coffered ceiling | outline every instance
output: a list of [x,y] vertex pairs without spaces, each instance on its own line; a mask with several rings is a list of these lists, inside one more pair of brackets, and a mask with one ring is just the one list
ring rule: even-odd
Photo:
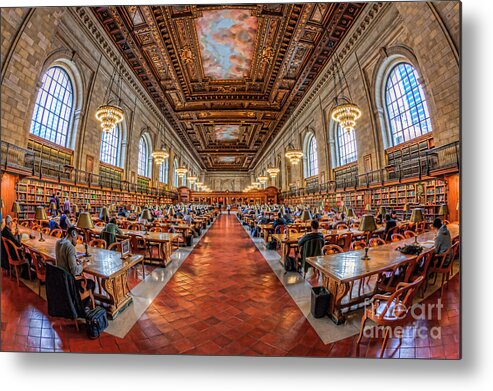
[[141,82],[185,144],[192,151],[207,170],[248,170],[254,163],[256,158],[269,144],[293,111],[365,6],[365,3],[306,3],[302,4],[203,5],[165,6],[109,6],[93,8],[95,15]]

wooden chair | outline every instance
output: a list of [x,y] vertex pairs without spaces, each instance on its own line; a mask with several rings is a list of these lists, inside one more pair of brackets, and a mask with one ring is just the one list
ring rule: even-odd
[[34,251],[29,248],[27,248],[27,250],[31,257],[33,265],[34,263],[35,268],[36,276],[38,280],[38,294],[40,297],[41,293],[41,284],[43,283],[44,284],[46,280],[46,265],[47,259],[45,258],[40,254]]
[[88,244],[89,246],[97,248],[106,249],[107,247],[106,241],[102,239],[92,239]]
[[122,246],[121,242],[113,242],[108,248],[108,250],[119,252],[121,252]]
[[338,241],[338,235],[336,234],[327,234],[325,235],[324,236],[324,242],[326,245],[331,244],[337,245]]
[[46,235],[50,235],[50,228],[48,227],[43,227],[42,229],[41,227],[41,232]]
[[[31,272],[30,265],[24,254],[23,248],[18,246],[10,240],[2,237],[3,244],[7,254],[6,253],[9,264],[9,274],[12,278],[12,266],[15,269],[17,282],[17,286],[19,286],[19,267],[26,264],[28,269],[29,278],[31,281]],[[11,256],[15,254],[15,257]]]
[[131,248],[133,253],[139,253],[139,251],[148,249],[147,248],[147,242],[143,235],[132,235],[130,236],[130,240]]
[[[393,293],[389,295],[384,295],[378,294],[373,296],[371,306],[366,308],[361,324],[360,332],[356,343],[359,344],[362,338],[366,321],[369,319],[376,323],[376,326],[385,327],[384,339],[381,348],[380,357],[382,357],[388,339],[389,331],[394,327],[402,326],[408,323],[411,319],[411,310],[414,298],[420,285],[424,277],[420,277],[411,283],[399,283]],[[402,333],[400,333],[400,338],[402,342]]]
[[338,245],[342,248],[344,252],[349,251],[352,240],[352,233],[348,233],[350,232],[339,235],[337,238],[337,245]]
[[22,221],[19,225],[23,227],[27,227],[25,228],[29,227],[29,222],[27,221]]
[[426,222],[421,222],[416,225],[416,227],[415,231],[417,235],[421,234],[425,232],[426,224]]
[[106,225],[105,222],[101,221],[99,221],[94,224],[96,227],[104,227]]
[[36,224],[33,224],[31,228],[33,231],[37,232],[41,232],[41,226]]
[[389,229],[389,230],[385,235],[385,241],[387,242],[391,241],[391,239],[392,235],[397,233],[399,232],[399,228],[396,226]]
[[416,261],[413,272],[411,274],[409,282],[415,281],[418,277],[423,277],[423,282],[420,287],[421,293],[421,297],[423,297],[426,290],[428,286],[428,277],[429,269],[434,253],[432,250],[430,250],[420,254],[417,258]]
[[385,245],[386,243],[383,239],[379,238],[371,238],[369,241],[369,247],[376,247],[381,245]]
[[141,231],[143,230],[143,228],[141,224],[133,223],[128,225],[128,230]]
[[412,238],[416,236],[416,233],[412,231],[408,230],[407,230],[403,232],[404,237],[407,238]]
[[380,273],[378,277],[376,286],[378,291],[385,293],[394,292],[399,283],[406,283],[410,282],[413,273],[415,269],[417,258],[410,258],[396,265],[389,271]]
[[78,235],[77,240],[77,244],[83,244],[84,242],[84,237],[82,235]]
[[63,231],[60,229],[55,229],[50,232],[50,236],[56,237],[57,238],[61,238],[63,235]]
[[360,241],[353,241],[350,246],[350,250],[360,250],[365,248],[366,246],[366,242],[362,240],[358,240]]
[[325,255],[336,254],[344,252],[343,248],[340,247],[340,246],[333,244],[327,244],[329,245],[324,245],[322,248],[322,254]]
[[161,227],[155,226],[154,226],[150,228],[149,231],[150,232],[163,232]]
[[397,242],[405,239],[406,238],[402,235],[397,233],[391,235],[391,241],[393,242]]
[[399,230],[401,234],[404,234],[404,232],[409,230],[409,225],[408,223],[404,223],[399,226]]
[[444,287],[446,283],[448,288],[448,283],[452,270],[452,266],[456,255],[457,255],[459,244],[459,242],[455,242],[446,252],[439,254],[435,254],[431,265],[429,271],[429,276],[434,275],[434,279],[433,284],[437,283],[436,282],[438,273],[442,274],[441,289],[441,296],[443,296]]
[[335,225],[335,228],[339,230],[348,229],[348,225],[346,223],[342,223],[340,222]]

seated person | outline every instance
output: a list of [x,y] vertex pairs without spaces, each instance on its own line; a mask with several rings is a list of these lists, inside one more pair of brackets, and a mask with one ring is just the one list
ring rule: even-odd
[[395,210],[392,210],[391,215],[392,219],[395,221],[399,221],[398,216],[397,218],[397,214]]
[[387,237],[388,232],[393,228],[397,226],[397,222],[392,218],[391,214],[386,214],[385,217],[385,233],[384,237]]
[[117,226],[116,222],[116,218],[112,217],[110,220],[106,225],[102,232],[102,238],[106,241],[107,245],[108,246],[115,242],[116,240],[116,235],[122,235],[122,233],[121,229]]
[[[20,247],[21,243],[17,237],[17,231],[15,236],[13,232],[12,233],[13,221],[12,216],[7,215],[5,219],[5,225],[1,232],[1,237],[12,241],[16,246]],[[1,247],[1,267],[9,271],[9,264],[6,250],[4,246],[4,242],[2,240]],[[9,248],[11,257],[16,257],[16,252]]]
[[63,214],[61,216],[59,225],[61,229],[66,230],[72,225],[70,220],[68,216],[69,213],[68,210],[65,210]]
[[292,217],[290,212],[288,211],[284,217],[284,218],[286,222],[286,224],[290,224],[294,223],[294,221]]
[[435,253],[440,254],[446,252],[452,245],[451,236],[449,231],[446,225],[442,223],[441,218],[436,218],[433,223],[433,228],[436,232],[435,243]]
[[298,244],[299,250],[302,255],[302,268],[305,273],[308,266],[305,265],[305,261],[306,257],[316,256],[321,255],[321,251],[324,244],[324,237],[322,233],[318,232],[319,226],[319,222],[316,220],[312,220],[310,226],[311,224],[311,232],[305,234],[298,240]]
[[[76,247],[78,235],[76,227],[68,228],[66,237],[56,241],[56,264],[74,276],[78,276],[82,274],[84,261],[80,261],[77,257]],[[94,291],[95,284],[93,280],[88,279],[86,289]],[[80,292],[83,291],[80,280],[76,280],[75,282]]]
[[53,217],[51,217],[48,223],[48,225],[51,233],[54,229],[60,229],[60,225],[57,222]]
[[273,227],[274,229],[278,226],[282,225],[286,225],[287,224],[285,219],[283,218],[281,213],[278,213],[278,217],[277,218],[273,223]]

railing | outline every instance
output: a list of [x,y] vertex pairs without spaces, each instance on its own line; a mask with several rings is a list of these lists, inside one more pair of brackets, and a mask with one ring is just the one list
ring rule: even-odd
[[31,176],[43,180],[62,181],[75,185],[85,185],[89,187],[98,187],[150,195],[157,196],[163,196],[175,199],[177,198],[177,193],[160,188],[150,187],[143,189],[136,184],[125,181],[118,181],[113,178],[92,173],[77,169],[73,167],[53,162],[42,158],[40,154],[34,151],[19,147],[5,141],[1,141],[1,152],[0,169],[5,171],[9,169],[21,170],[25,172],[29,172]]
[[441,170],[459,170],[460,166],[460,142],[458,141],[446,145],[429,149],[417,158],[407,160],[395,165],[354,176],[343,176],[335,180],[307,188],[293,189],[281,193],[281,197],[290,197],[303,195],[307,195],[320,192],[325,193],[352,188],[361,189],[373,186],[383,185],[388,182],[400,181],[407,178],[420,178],[424,176],[432,176],[433,173]]

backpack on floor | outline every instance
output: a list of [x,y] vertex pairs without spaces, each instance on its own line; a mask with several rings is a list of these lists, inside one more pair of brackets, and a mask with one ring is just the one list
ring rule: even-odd
[[273,241],[268,242],[266,246],[266,249],[269,250],[275,250],[277,249],[277,245],[276,241],[272,240]]
[[91,339],[95,339],[99,337],[102,331],[104,331],[108,326],[108,322],[105,309],[99,306],[94,307],[96,308],[86,311],[86,325],[88,337]]
[[284,265],[285,273],[289,272],[293,272],[296,271],[296,259],[290,256],[286,256]]

